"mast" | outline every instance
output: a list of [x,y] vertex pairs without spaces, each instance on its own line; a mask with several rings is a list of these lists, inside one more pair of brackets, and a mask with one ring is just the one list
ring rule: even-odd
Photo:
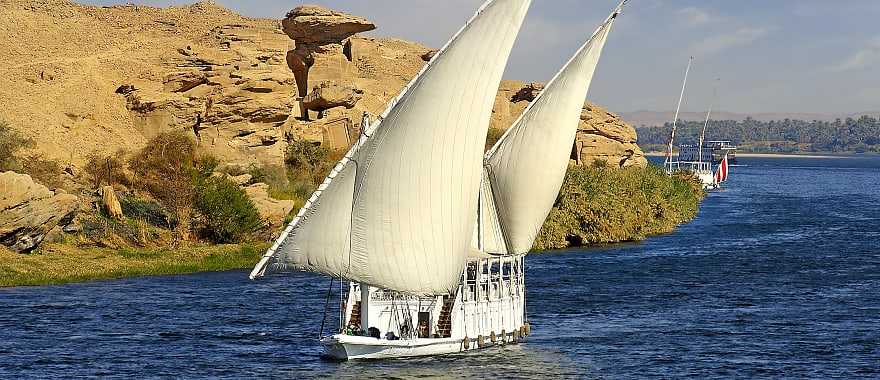
[[666,160],[667,171],[670,173],[672,172],[672,163],[673,147],[676,130],[677,126],[677,122],[684,95],[688,77],[689,73],[694,58],[692,55],[689,59],[686,70],[681,90],[680,96],[674,116],[673,121],[672,129],[668,146]]
[[[700,135],[699,144],[699,149],[698,164],[700,168],[702,167],[703,147],[705,139],[705,135],[710,118],[714,104],[717,100],[717,84],[713,91],[713,97],[707,112],[706,118]],[[717,81],[721,81],[718,77]]]

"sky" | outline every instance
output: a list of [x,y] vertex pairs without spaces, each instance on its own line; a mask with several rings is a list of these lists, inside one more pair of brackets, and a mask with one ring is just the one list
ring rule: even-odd
[[[687,111],[703,111],[714,102],[716,109],[744,113],[781,112],[850,113],[880,110],[880,0],[630,0],[609,38],[590,91],[589,99],[617,112],[645,110],[665,111],[675,109],[688,57],[695,56],[683,107]],[[222,5],[244,15],[280,19],[289,9],[304,3],[318,4],[368,18],[379,26],[371,35],[396,37],[419,42],[432,47],[441,47],[470,17],[484,0],[216,0]],[[505,78],[529,81],[548,81],[617,4],[618,0],[534,0],[513,52]],[[85,0],[87,4],[105,5],[131,2],[159,6],[178,5],[193,2],[181,0]]]

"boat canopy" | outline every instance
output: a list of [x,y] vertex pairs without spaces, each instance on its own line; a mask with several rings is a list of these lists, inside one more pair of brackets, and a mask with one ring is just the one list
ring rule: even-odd
[[386,289],[417,295],[445,294],[456,288],[471,248],[481,176],[483,150],[495,97],[514,42],[530,4],[531,0],[491,0],[486,2],[472,19],[443,47],[373,124],[366,128],[364,134],[334,169],[250,274],[252,279],[276,271],[303,270],[321,273]]

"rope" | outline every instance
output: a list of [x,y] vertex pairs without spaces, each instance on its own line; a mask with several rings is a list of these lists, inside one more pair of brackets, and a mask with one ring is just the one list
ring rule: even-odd
[[331,276],[325,303],[324,310],[320,329],[318,339],[322,338],[326,320],[328,312],[330,299],[332,295],[333,281],[334,280]]

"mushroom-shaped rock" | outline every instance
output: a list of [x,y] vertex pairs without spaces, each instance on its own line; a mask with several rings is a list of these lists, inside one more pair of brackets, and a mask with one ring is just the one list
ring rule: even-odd
[[288,13],[282,23],[283,32],[299,44],[311,44],[320,45],[332,43],[339,43],[355,34],[376,29],[375,24],[363,18],[336,11],[315,5],[303,5],[295,8]]

